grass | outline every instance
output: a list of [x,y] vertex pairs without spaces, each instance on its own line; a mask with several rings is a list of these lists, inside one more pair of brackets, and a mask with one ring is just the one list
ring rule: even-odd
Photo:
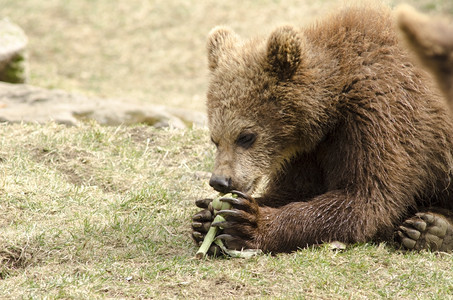
[[[46,295],[59,296],[80,285],[81,290],[72,295],[76,298],[88,279],[93,279],[96,287],[98,278],[103,281],[115,264],[124,265],[123,273],[141,271],[141,265],[148,268],[161,260],[165,262],[180,256],[187,256],[192,245],[189,236],[188,216],[194,212],[193,201],[187,194],[196,195],[207,189],[204,180],[195,180],[196,169],[209,169],[212,151],[197,144],[204,140],[205,130],[184,131],[164,130],[159,131],[144,127],[128,128],[107,128],[90,125],[69,128],[51,124],[43,125],[5,125],[1,127],[1,165],[2,175],[0,183],[1,210],[0,245],[1,273],[0,291],[7,292],[4,296],[18,296],[12,291],[30,291],[29,296]],[[91,282],[86,288],[93,293]],[[114,277],[121,276],[116,269]]]
[[[213,164],[214,151],[206,129],[155,129],[143,126],[123,127],[102,127],[93,123],[72,127],[48,124],[0,124],[0,299],[110,299],[114,298],[207,299],[217,298],[376,299],[453,299],[453,254],[403,253],[387,245],[358,244],[340,252],[329,250],[327,246],[301,250],[291,254],[264,255],[251,259],[220,259],[200,261],[193,258],[197,249],[190,239],[190,218],[198,209],[193,205],[194,199],[215,195],[207,183]],[[207,79],[204,44],[207,31],[216,24],[228,24],[245,37],[267,32],[280,23],[307,23],[335,1],[264,0],[260,1],[126,1],[86,0],[74,1],[0,0],[0,16],[8,16],[24,28],[30,39],[31,84],[132,101],[157,103],[202,110]],[[453,12],[451,1],[409,1],[425,12]]]
[[453,254],[416,253],[403,253],[385,245],[354,245],[342,252],[335,252],[325,247],[301,250],[295,253],[274,256],[264,255],[248,260],[238,259],[194,260],[196,249],[190,238],[190,218],[197,210],[193,204],[194,199],[212,195],[207,185],[206,174],[212,168],[213,148],[208,141],[206,129],[178,130],[174,129],[158,130],[147,127],[101,127],[95,124],[67,127],[50,123],[45,125],[29,124],[1,125],[0,130],[1,143],[0,154],[0,298],[51,298],[95,299],[100,298],[175,298],[210,299],[214,297],[231,298],[372,298],[399,298],[404,299],[427,298],[447,299],[453,292]]

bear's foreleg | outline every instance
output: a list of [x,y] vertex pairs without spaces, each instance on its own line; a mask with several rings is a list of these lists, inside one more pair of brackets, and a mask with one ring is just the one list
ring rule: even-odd
[[225,229],[219,238],[223,239],[229,248],[236,249],[260,249],[266,252],[289,252],[312,245],[335,241],[349,243],[370,241],[377,234],[378,230],[388,231],[388,227],[392,227],[391,214],[381,205],[372,206],[370,202],[340,190],[325,193],[306,202],[294,202],[278,208],[260,207],[252,197],[238,193],[238,199],[227,201],[234,207],[230,210],[217,212],[225,217],[225,222],[215,224]]

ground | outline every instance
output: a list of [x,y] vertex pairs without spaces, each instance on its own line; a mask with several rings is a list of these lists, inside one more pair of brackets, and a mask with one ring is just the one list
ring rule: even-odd
[[446,299],[453,293],[453,254],[402,252],[384,244],[376,245],[367,244],[353,245],[340,252],[330,250],[328,246],[301,250],[294,253],[274,256],[264,255],[249,260],[237,259],[215,259],[202,261],[194,259],[196,249],[190,238],[190,217],[197,210],[193,204],[194,199],[210,195],[206,174],[212,167],[213,150],[205,129],[177,130],[158,130],[147,127],[102,127],[92,124],[76,127],[67,127],[50,123],[45,125],[0,125],[0,298],[73,298],[77,299],[116,298],[172,298],[211,299],[215,296],[241,298],[269,297],[273,298],[300,297],[321,299],[342,298],[392,298],[413,299],[420,295],[433,298]]
[[[349,246],[346,251],[335,252],[326,247],[300,250],[294,253],[274,256],[263,255],[249,260],[235,259],[193,260],[196,249],[190,238],[190,217],[198,210],[193,204],[194,199],[215,194],[208,185],[208,172],[212,170],[214,151],[206,129],[158,130],[146,127],[101,127],[95,124],[67,127],[49,123],[44,125],[28,124],[0,125],[0,298],[58,298],[89,299],[112,298],[175,298],[210,299],[214,297],[249,298],[280,298],[337,299],[391,298],[412,299],[420,297],[446,299],[453,294],[453,256],[449,254],[402,252],[385,245],[362,244]],[[277,23],[293,21],[298,15],[292,8],[296,1],[223,2],[217,10],[214,2],[178,1],[127,1],[110,8],[111,1],[18,1],[0,0],[0,15],[8,15],[27,30],[30,37],[32,84],[78,91],[99,96],[120,97],[203,109],[207,69],[204,50],[205,36],[214,23],[230,23],[242,36],[263,33]],[[330,2],[308,1],[303,5],[306,15],[319,13],[321,8]],[[439,1],[428,7],[420,0],[419,7],[453,12],[448,1]],[[181,35],[189,27],[192,35]],[[129,36],[131,43],[123,43]]]

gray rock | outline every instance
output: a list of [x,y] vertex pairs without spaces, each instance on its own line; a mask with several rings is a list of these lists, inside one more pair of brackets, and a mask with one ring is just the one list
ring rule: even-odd
[[12,23],[7,19],[0,20],[0,81],[3,81],[13,83],[23,83],[27,81],[28,75],[28,67],[26,49],[27,43],[28,41],[26,36],[22,29],[16,25]]
[[0,122],[37,122],[42,123],[52,120],[58,123],[70,125],[93,120],[103,125],[112,125],[112,126],[137,124],[141,123],[157,127],[167,127],[184,128],[195,125],[200,126],[206,126],[206,117],[203,113],[158,105],[141,104],[123,100],[92,98],[77,94],[69,93],[59,90],[49,90],[22,84],[0,83]]

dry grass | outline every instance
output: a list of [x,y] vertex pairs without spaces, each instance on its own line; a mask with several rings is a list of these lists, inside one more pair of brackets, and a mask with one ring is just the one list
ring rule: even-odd
[[[51,123],[43,125],[29,124],[0,125],[0,299],[52,299],[149,298],[174,299],[250,298],[365,299],[387,298],[410,299],[453,299],[453,254],[403,253],[384,245],[353,245],[343,252],[333,252],[326,248],[306,249],[294,253],[274,256],[263,255],[249,260],[236,259],[194,260],[195,247],[189,237],[190,216],[197,210],[193,204],[194,199],[214,194],[207,184],[208,172],[212,169],[213,151],[206,129],[174,130],[157,130],[145,127],[101,127],[95,124],[67,127]],[[7,15],[22,26],[30,37],[32,84],[136,101],[147,101],[202,110],[206,81],[205,36],[211,27],[220,23],[228,24],[244,36],[262,34],[281,22],[306,23],[335,1],[177,1],[126,1],[0,0],[0,15]],[[452,3],[448,1],[410,1],[425,10],[452,12]]]
[[[73,290],[75,283],[65,280],[79,281],[78,273],[86,269],[98,273],[111,272],[103,268],[114,268],[115,264],[123,264],[130,270],[153,266],[152,261],[172,260],[179,255],[187,256],[192,245],[189,236],[188,216],[194,212],[192,195],[201,195],[203,190],[207,190],[205,180],[195,178],[196,171],[209,169],[212,149],[206,145],[205,130],[188,131],[156,130],[144,127],[128,128],[103,128],[93,124],[78,128],[69,128],[50,124],[45,126],[29,125],[7,125],[1,126],[0,231],[0,294],[16,296],[28,290],[31,295],[59,295],[52,292],[62,292],[57,281],[61,281],[62,289]],[[92,295],[97,293],[90,284],[87,289]],[[113,272],[114,278],[127,278]],[[82,286],[74,295],[84,291]]]
[[312,298],[320,299],[343,298],[399,298],[403,299],[426,298],[447,299],[453,292],[453,254],[413,253],[404,254],[384,245],[356,245],[343,252],[333,252],[327,248],[307,249],[291,254],[272,256],[264,255],[250,260],[224,259],[201,261],[193,259],[196,249],[189,237],[190,216],[197,210],[193,205],[193,199],[210,195],[205,173],[212,168],[213,148],[209,143],[205,129],[179,130],[157,130],[146,127],[120,128],[102,127],[92,124],[70,128],[50,123],[46,125],[0,125],[0,298],[71,298],[75,299],[116,298],[174,298],[209,299],[217,296],[223,298]]

